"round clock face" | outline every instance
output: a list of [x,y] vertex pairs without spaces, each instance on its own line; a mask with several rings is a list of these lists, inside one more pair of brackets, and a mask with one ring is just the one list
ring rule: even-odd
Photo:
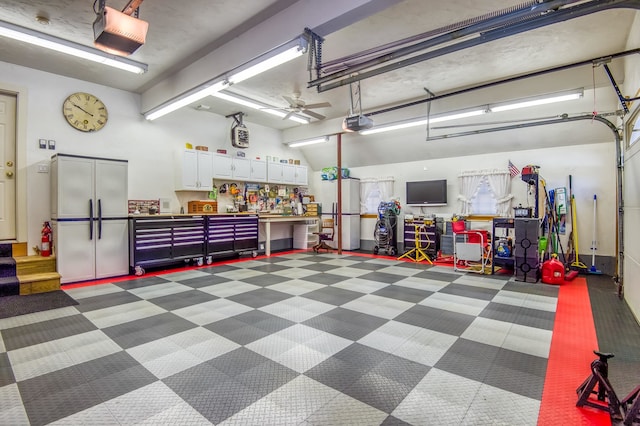
[[76,129],[85,132],[91,132],[99,130],[105,125],[108,119],[108,114],[107,109],[103,102],[93,95],[87,93],[79,92],[71,95],[63,102],[63,114],[68,123]]

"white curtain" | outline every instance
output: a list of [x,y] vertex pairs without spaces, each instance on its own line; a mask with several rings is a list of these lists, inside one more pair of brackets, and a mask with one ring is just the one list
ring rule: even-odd
[[361,214],[372,213],[378,214],[377,209],[380,201],[390,201],[393,194],[394,177],[384,177],[382,178],[362,178],[360,181],[360,198]]
[[494,194],[496,199],[496,210],[498,215],[502,217],[508,217],[511,212],[511,202],[514,196],[510,193],[511,185],[511,176],[508,170],[499,172],[488,173],[486,176],[489,183],[490,187]]
[[472,213],[471,208],[471,201],[477,191],[483,176],[483,174],[479,172],[465,172],[459,176],[459,182],[460,192],[457,199],[460,201],[460,214],[464,216]]

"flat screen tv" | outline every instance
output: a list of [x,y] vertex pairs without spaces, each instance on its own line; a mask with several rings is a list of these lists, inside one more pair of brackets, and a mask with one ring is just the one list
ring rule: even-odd
[[446,179],[441,179],[439,180],[418,181],[406,182],[406,205],[427,206],[443,206],[447,204],[447,183]]

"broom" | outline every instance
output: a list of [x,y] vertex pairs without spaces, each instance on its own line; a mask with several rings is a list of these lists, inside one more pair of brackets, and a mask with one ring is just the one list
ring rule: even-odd
[[596,211],[597,197],[594,193],[593,200],[593,224],[592,243],[591,247],[592,253],[592,263],[590,268],[586,271],[590,274],[602,275],[602,272],[595,267],[595,253],[597,249],[596,242]]

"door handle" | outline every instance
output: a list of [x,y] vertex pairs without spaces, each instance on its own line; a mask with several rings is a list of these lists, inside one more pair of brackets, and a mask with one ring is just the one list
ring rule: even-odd
[[10,171],[8,171],[7,173],[6,171],[6,176],[10,178],[13,177],[14,173]]
[[101,239],[102,227],[102,212],[101,199],[98,199],[98,239]]
[[93,224],[94,220],[93,213],[93,201],[91,198],[89,201],[89,228],[90,240],[93,240]]
[[13,161],[10,160],[6,162],[7,167],[13,167],[14,164]]

